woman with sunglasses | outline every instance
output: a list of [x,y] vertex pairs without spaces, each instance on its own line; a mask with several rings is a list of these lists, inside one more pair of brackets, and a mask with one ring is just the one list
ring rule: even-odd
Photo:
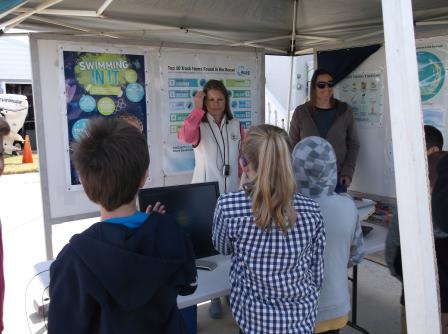
[[293,147],[303,138],[311,136],[319,136],[327,140],[332,145],[337,157],[337,162],[338,182],[336,188],[336,192],[345,192],[352,180],[359,148],[359,144],[352,111],[349,105],[334,98],[333,93],[334,82],[331,73],[323,69],[319,69],[314,72],[311,80],[310,91],[310,100],[304,104],[297,107],[294,112],[291,120],[289,134]]
[[[184,122],[178,133],[178,139],[185,144],[192,144],[195,157],[195,166],[193,174],[192,183],[209,182],[218,181],[220,193],[235,191],[240,187],[238,161],[240,144],[244,136],[244,131],[239,121],[233,117],[230,107],[230,99],[228,91],[222,82],[217,80],[209,80],[204,86],[203,91],[198,91],[194,97],[194,108]],[[220,298],[212,299],[209,309],[210,317],[215,318],[222,318],[222,308]]]
[[215,248],[222,254],[231,256],[230,283],[231,287],[230,302],[234,317],[240,328],[242,333],[313,333],[318,303],[318,297],[323,278],[323,257],[325,236],[321,214],[318,204],[312,200],[297,193],[291,161],[287,132],[272,125],[263,124],[255,127],[251,127],[242,143],[240,162],[245,177],[248,181],[240,191],[221,195],[217,203],[214,216],[212,239]]

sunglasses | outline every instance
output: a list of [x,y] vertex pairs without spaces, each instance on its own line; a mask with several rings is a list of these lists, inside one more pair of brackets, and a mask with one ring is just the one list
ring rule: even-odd
[[316,83],[316,87],[320,89],[324,89],[325,87],[332,88],[334,87],[334,85],[333,81],[327,81],[329,82],[322,81],[320,81]]

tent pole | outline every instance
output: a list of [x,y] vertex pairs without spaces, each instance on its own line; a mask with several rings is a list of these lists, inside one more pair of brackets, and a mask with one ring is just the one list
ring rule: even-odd
[[289,127],[291,116],[291,110],[292,88],[293,74],[294,60],[295,46],[296,32],[297,10],[298,0],[294,0],[293,20],[292,25],[293,23],[291,36],[290,55],[290,68],[289,87],[288,91],[287,118],[285,127],[289,132]]
[[273,41],[285,39],[289,39],[290,37],[289,33],[288,35],[277,36],[259,39],[254,40],[244,41],[236,43],[230,44],[228,45],[233,47],[236,46],[243,46],[247,44],[258,43]]
[[97,16],[101,16],[103,13],[112,2],[114,0],[105,0],[98,10],[97,10],[96,14]]
[[95,32],[90,30],[86,28],[81,27],[69,24],[57,20],[51,19],[53,20],[47,19],[39,16],[34,16],[29,18],[30,20],[34,20],[47,23],[50,24],[67,28],[72,29],[76,31],[79,31],[87,33],[91,33],[95,35],[98,35],[112,38],[116,39],[120,38],[119,36],[100,32]]
[[15,26],[20,24],[28,18],[22,18],[22,19],[18,21],[11,25],[4,27],[2,31],[3,34],[7,33],[9,31],[15,27]]
[[[255,43],[259,43],[273,41],[285,39],[290,39],[291,35],[289,34],[287,35],[277,36],[259,39],[254,40],[244,41],[232,44],[229,44],[229,46],[242,46]],[[295,34],[295,39],[301,38],[302,39],[310,40],[315,41],[331,41],[338,42],[342,40],[338,38],[328,37],[318,36],[302,34]]]
[[20,23],[25,19],[35,14],[39,13],[45,9],[54,5],[64,0],[48,0],[43,3],[31,11],[24,13],[21,14],[14,18],[7,21],[2,24],[1,24],[4,28],[8,28],[9,29],[15,26]]
[[296,56],[301,55],[312,54],[314,50],[314,48],[308,48],[304,49],[295,51],[294,55]]
[[448,20],[439,20],[437,21],[420,21],[416,22],[416,25],[419,26],[423,26],[440,25],[448,25]]
[[290,72],[289,81],[288,100],[287,121],[286,119],[287,125],[286,123],[285,127],[288,133],[289,132],[289,128],[291,116],[292,88],[293,77],[294,61],[294,55],[293,53],[290,57]]
[[[83,10],[70,10],[50,9],[46,9],[42,11],[41,10],[40,14],[47,15],[68,16],[90,17],[98,17],[97,13],[95,11]],[[25,12],[23,13],[29,12],[33,10],[33,8],[26,7],[22,7],[15,10],[17,12]]]
[[297,8],[298,0],[294,0],[293,18],[292,27],[291,39],[290,52],[292,56],[294,55],[295,47],[296,29],[297,12]]
[[426,152],[424,138],[417,64],[411,0],[382,0],[388,86],[395,176],[399,221],[400,238],[406,303],[407,330],[409,334],[438,334],[441,330],[439,314],[439,306],[436,269],[434,251],[433,228],[431,223],[426,161]]
[[[221,41],[228,43],[234,44],[238,43],[238,41],[230,40],[226,38],[219,36],[207,33],[201,32],[196,30],[192,30],[187,28],[181,27],[182,28],[179,28],[187,33],[193,34]],[[245,46],[246,46],[258,48],[262,48],[282,54],[288,53],[284,50],[279,49],[266,46],[253,43],[247,43],[246,41]]]
[[51,260],[54,259],[53,249],[52,234],[52,227],[51,223],[44,222],[45,239],[46,251],[46,256],[47,260]]
[[361,40],[366,38],[375,36],[383,34],[383,30],[379,30],[366,34],[360,35],[350,38],[346,39],[345,42],[349,42],[354,41]]

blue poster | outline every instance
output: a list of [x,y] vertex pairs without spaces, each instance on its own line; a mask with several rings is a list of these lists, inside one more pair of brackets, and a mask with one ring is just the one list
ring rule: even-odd
[[[436,127],[441,131],[446,139],[448,135],[448,82],[447,78],[448,72],[448,39],[444,38],[428,39],[417,41],[417,52],[418,72],[421,101],[423,113],[424,123]],[[445,139],[444,150],[448,147]]]
[[[78,140],[86,127],[90,118],[103,117],[115,117],[122,118],[134,125],[147,137],[147,113],[146,100],[144,55],[136,55],[67,51],[63,51],[63,55],[68,135],[69,145]],[[71,186],[80,184],[79,177],[70,162]]]
[[431,99],[440,93],[443,87],[445,80],[445,67],[443,62],[434,52],[424,51],[417,51],[418,70],[419,80],[421,96],[422,103]]

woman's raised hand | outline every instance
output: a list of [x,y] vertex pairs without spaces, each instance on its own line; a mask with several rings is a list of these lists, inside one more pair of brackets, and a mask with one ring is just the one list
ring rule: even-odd
[[194,97],[194,106],[195,108],[203,110],[204,100],[206,96],[206,94],[202,91],[198,91]]

